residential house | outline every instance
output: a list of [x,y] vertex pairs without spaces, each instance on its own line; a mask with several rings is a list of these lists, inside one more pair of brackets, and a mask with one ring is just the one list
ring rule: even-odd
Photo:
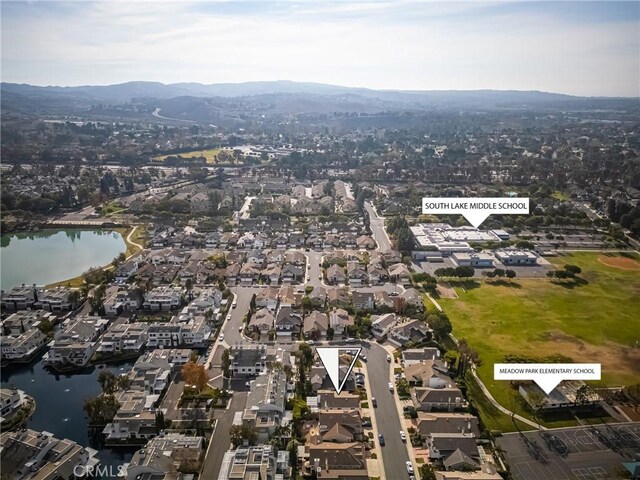
[[386,291],[376,291],[374,294],[374,298],[375,308],[378,310],[394,310],[395,306],[393,299]]
[[371,329],[372,333],[376,339],[380,339],[384,337],[389,334],[390,329],[397,323],[397,318],[395,314],[391,313],[380,315],[375,315],[371,317],[372,325]]
[[21,408],[24,402],[24,392],[20,390],[7,388],[2,388],[0,391],[0,418],[3,421],[14,414],[17,410]]
[[278,288],[268,287],[260,290],[256,295],[256,306],[259,308],[266,308],[273,312],[276,310],[278,304],[279,292]]
[[34,306],[36,308],[41,308],[48,311],[55,312],[59,312],[72,310],[77,307],[77,300],[73,300],[73,291],[69,288],[60,286],[55,288],[42,290],[38,292],[38,298]]
[[352,301],[355,308],[359,310],[367,310],[371,311],[374,310],[374,294],[371,292],[363,292],[353,291],[352,296]]
[[411,396],[416,410],[425,411],[447,411],[451,412],[464,406],[465,402],[462,393],[459,388],[455,387],[447,388],[416,387],[411,392]]
[[317,444],[309,444],[305,446],[305,453],[303,458],[309,471],[321,472],[321,478],[329,480],[369,480],[364,444],[359,442],[344,443],[330,442],[324,442]]
[[49,340],[38,328],[32,328],[17,335],[4,335],[0,336],[0,354],[3,361],[18,362],[26,362],[31,359],[46,346]]
[[436,360],[440,358],[440,352],[438,348],[432,347],[422,347],[424,348],[407,349],[402,352],[402,362],[405,368],[417,363],[421,363],[430,360]]
[[389,276],[387,270],[381,267],[377,266],[372,266],[370,265],[367,272],[368,276],[368,280],[371,285],[375,285],[384,283],[389,280]]
[[298,308],[301,304],[301,294],[297,293],[295,288],[290,285],[283,285],[280,289],[279,293],[279,297],[280,307]]
[[149,440],[144,447],[135,452],[126,466],[125,480],[138,480],[142,478],[172,480],[180,480],[178,469],[186,466],[190,469],[198,470],[198,466],[201,464],[204,453],[204,438],[197,436],[188,436],[181,433],[172,432],[163,434]]
[[251,317],[248,324],[248,330],[257,332],[261,334],[266,334],[274,327],[275,317],[272,312],[276,309],[270,310],[267,306],[256,311]]
[[242,422],[252,427],[256,431],[259,442],[267,442],[274,433],[277,427],[286,425],[289,421],[289,417],[285,415],[287,387],[287,381],[285,372],[278,369],[272,369],[258,376],[255,380],[251,381],[251,387],[247,396],[246,407],[242,415]]
[[327,290],[325,287],[318,285],[320,286],[315,286],[313,290],[307,295],[311,302],[314,306],[320,309],[324,309],[327,299]]
[[13,479],[47,480],[52,478],[67,480],[78,477],[80,472],[85,473],[95,472],[100,463],[97,451],[91,448],[84,447],[69,439],[58,439],[48,432],[40,432],[24,428],[13,431],[4,431],[0,437],[0,461],[3,472]]
[[360,235],[356,240],[357,247],[360,249],[364,249],[371,250],[375,249],[376,245],[376,243],[371,236],[365,235]]
[[328,390],[320,390],[317,395],[318,399],[318,408],[321,409],[331,411],[357,411],[360,407],[360,399],[359,395],[342,392],[338,395],[335,390],[330,389]]
[[250,263],[244,263],[241,268],[239,274],[241,285],[251,285],[259,280],[260,273],[260,269],[254,265]]
[[417,343],[430,340],[432,336],[432,331],[425,322],[415,319],[413,320],[406,320],[395,325],[388,333],[388,338],[390,342],[397,346],[405,346],[410,342]]
[[145,294],[144,297],[143,309],[154,311],[167,311],[174,310],[180,307],[182,303],[182,289],[177,287],[165,286],[161,286],[153,289]]
[[445,463],[447,459],[458,450],[475,461],[477,465],[480,459],[477,443],[477,437],[471,433],[431,433],[426,440],[426,446],[429,450],[430,458],[435,459],[442,459]]
[[391,282],[403,285],[411,285],[410,273],[409,269],[405,264],[401,263],[397,263],[392,265],[388,268],[389,278]]
[[158,429],[156,413],[156,405],[159,399],[159,395],[153,394],[151,395],[143,391],[133,390],[127,390],[116,393],[116,399],[120,405],[112,421],[105,426],[103,430],[103,434],[107,443],[128,442],[135,442],[147,440],[155,437],[158,433]]
[[240,378],[251,375],[260,375],[267,372],[268,363],[274,362],[277,358],[277,351],[272,348],[268,348],[262,344],[249,344],[245,345],[242,344],[230,347],[230,370],[232,377]]
[[436,413],[418,412],[418,416],[413,422],[416,429],[424,439],[433,433],[472,433],[476,438],[480,437],[479,421],[477,417],[468,413]]
[[32,308],[36,302],[38,297],[38,293],[35,285],[31,286],[25,286],[24,284],[20,287],[15,287],[6,293],[4,290],[0,292],[0,299],[2,310],[24,310]]
[[418,363],[414,363],[408,366],[405,365],[404,374],[406,378],[412,386],[421,386],[433,388],[443,388],[455,385],[453,381],[449,376],[447,366],[440,360],[428,360]]
[[347,327],[355,325],[355,321],[353,317],[349,315],[347,311],[341,308],[332,310],[329,314],[329,325],[333,330],[335,335],[345,335],[347,332]]
[[[225,453],[221,469],[217,478],[219,480],[245,480],[249,479],[272,480],[278,480],[282,478],[285,471],[289,470],[288,453],[284,451],[278,452],[275,447],[269,444],[260,444],[260,445],[245,447],[239,447],[234,450],[230,450]],[[281,453],[285,453],[287,458],[280,462]]]
[[416,289],[412,288],[408,288],[399,296],[403,301],[403,307],[412,309],[415,312],[422,312],[424,309],[423,296]]
[[42,320],[46,319],[49,321],[53,321],[54,319],[51,313],[41,310],[35,310],[19,311],[8,316],[5,320],[1,322],[2,326],[2,330],[0,333],[3,335],[18,336],[33,328],[37,328],[40,324]]
[[98,344],[97,340],[107,327],[109,323],[108,320],[93,316],[82,315],[73,319],[69,319],[64,322],[61,329],[55,336],[54,342],[51,348],[43,358],[43,364],[47,365],[60,366],[82,367],[86,366],[96,351]]
[[148,325],[141,322],[129,323],[112,324],[106,332],[101,337],[96,351],[103,354],[126,353],[134,353],[139,352],[146,346],[147,342]]
[[296,312],[290,307],[284,306],[280,306],[275,321],[275,328],[277,335],[296,335],[300,333],[303,323],[301,314]]
[[327,282],[331,285],[346,284],[346,276],[343,268],[336,264],[334,264],[328,267],[326,271]]
[[326,314],[315,310],[308,315],[304,319],[303,332],[306,339],[314,339],[325,338],[327,330],[329,326],[329,321]]
[[114,273],[114,278],[116,282],[124,282],[126,281],[135,274],[138,268],[138,261],[134,259],[123,262],[117,267]]
[[121,286],[116,289],[107,297],[103,303],[106,316],[116,316],[124,312],[136,311],[140,308],[143,302],[143,297],[141,292],[139,289],[129,286]]
[[327,303],[332,307],[347,307],[351,304],[351,300],[347,288],[331,288],[327,290]]
[[273,285],[277,285],[279,283],[282,273],[282,269],[279,265],[275,264],[270,264],[262,271],[261,275],[262,279]]
[[298,266],[291,264],[285,264],[282,269],[281,273],[282,283],[299,283],[303,281],[304,277],[304,272],[302,268]]
[[349,262],[347,265],[347,273],[349,284],[353,287],[357,287],[366,284],[368,279],[368,275],[366,271],[359,263],[355,262]]

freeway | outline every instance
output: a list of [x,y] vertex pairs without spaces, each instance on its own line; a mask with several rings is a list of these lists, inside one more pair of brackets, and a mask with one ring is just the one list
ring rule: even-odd
[[403,429],[399,418],[396,403],[396,396],[389,391],[388,387],[391,365],[386,359],[387,351],[376,343],[367,344],[363,342],[365,346],[364,353],[368,356],[367,368],[372,395],[376,398],[378,407],[374,408],[378,431],[385,437],[385,446],[381,448],[386,479],[403,479],[409,477],[406,468],[406,463],[409,459],[406,444],[402,442],[399,432]]
[[373,206],[370,202],[365,202],[364,206],[369,215],[370,225],[374,239],[377,243],[378,247],[377,249],[382,252],[391,250],[391,243],[384,227],[384,217],[379,216]]

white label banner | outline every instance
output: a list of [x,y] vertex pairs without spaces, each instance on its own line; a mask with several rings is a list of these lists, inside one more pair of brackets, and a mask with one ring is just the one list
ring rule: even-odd
[[563,380],[601,380],[601,364],[589,363],[574,364],[576,363],[560,364],[538,363],[502,363],[498,364],[494,364],[494,380],[531,380],[536,383],[548,394]]

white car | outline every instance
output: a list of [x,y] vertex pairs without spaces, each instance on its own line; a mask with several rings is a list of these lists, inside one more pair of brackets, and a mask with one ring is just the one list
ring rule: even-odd
[[394,391],[394,387],[393,383],[389,382],[388,384],[388,388],[391,393],[395,392]]
[[232,308],[236,308],[237,306],[237,301],[234,301],[232,304]]
[[223,341],[224,339],[224,334],[220,334],[219,337],[219,341]]
[[406,442],[406,435],[404,431],[400,431],[400,436],[402,441],[405,442]]
[[406,467],[407,471],[409,474],[413,474],[414,472],[414,471],[413,467],[412,462],[408,461],[406,463]]
[[307,276],[307,281],[310,281],[310,275]]
[[388,354],[387,353],[386,360],[389,362],[391,362],[391,356]]

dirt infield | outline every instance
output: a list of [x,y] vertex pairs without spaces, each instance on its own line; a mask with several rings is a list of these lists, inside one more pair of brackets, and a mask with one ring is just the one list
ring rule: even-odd
[[448,282],[444,282],[439,284],[438,285],[436,289],[436,290],[440,298],[458,298],[458,295]]
[[625,270],[629,270],[640,271],[640,262],[637,261],[630,258],[615,256],[604,256],[600,255],[602,256],[598,256],[598,261],[608,266]]

